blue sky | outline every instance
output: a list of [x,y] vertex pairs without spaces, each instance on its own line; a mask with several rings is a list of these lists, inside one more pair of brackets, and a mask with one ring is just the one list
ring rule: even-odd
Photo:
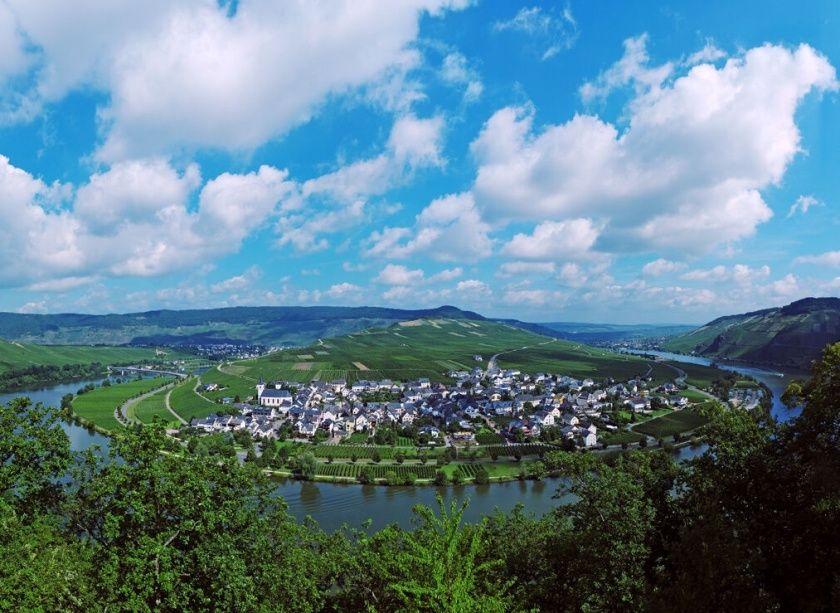
[[836,2],[522,2],[439,0],[274,3],[266,0],[94,1],[71,3],[5,0],[0,9],[0,310],[27,312],[114,312],[241,305],[377,305],[413,308],[451,304],[486,314],[537,321],[702,322],[720,315],[788,303],[804,296],[840,294],[840,97],[836,69],[840,64],[840,5]]

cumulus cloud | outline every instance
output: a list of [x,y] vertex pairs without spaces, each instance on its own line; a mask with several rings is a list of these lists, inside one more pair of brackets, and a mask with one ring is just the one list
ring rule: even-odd
[[257,280],[261,277],[261,271],[258,267],[253,266],[241,274],[233,276],[210,286],[211,293],[230,293],[242,290],[249,287]]
[[7,53],[0,53],[0,73],[21,73],[30,62],[40,65],[29,90],[18,92],[16,97],[30,105],[57,100],[73,89],[92,86],[108,93],[108,104],[99,110],[106,136],[97,156],[108,161],[168,153],[177,148],[211,147],[232,150],[250,150],[308,120],[328,96],[393,82],[394,74],[418,62],[412,48],[422,15],[460,7],[463,3],[444,0],[413,0],[391,3],[343,1],[276,4],[268,0],[252,0],[238,4],[234,15],[213,0],[189,0],[177,3],[155,0],[139,4],[125,1],[54,3],[43,0],[9,0],[0,12],[0,33],[9,34],[9,15],[28,41],[25,47],[12,36],[0,36]]
[[683,263],[670,261],[662,258],[644,264],[641,275],[649,277],[657,277],[666,274],[678,271],[685,268],[685,264]]
[[409,269],[403,265],[387,264],[380,272],[375,281],[382,284],[391,285],[404,286],[420,282],[424,279],[424,272],[419,269]]
[[562,292],[554,290],[538,289],[512,289],[505,291],[502,299],[504,303],[511,305],[544,306],[551,304],[558,306],[564,301],[565,296]]
[[563,259],[574,257],[585,257],[596,241],[600,230],[588,219],[573,219],[560,222],[545,222],[536,226],[532,235],[517,233],[503,249],[503,253],[516,258],[540,260]]
[[482,221],[471,193],[466,192],[442,197],[430,203],[417,217],[414,228],[396,227],[387,227],[380,231],[374,231],[368,239],[367,255],[380,257],[401,258],[422,254],[439,261],[474,261],[488,256],[491,252],[492,242],[489,236],[490,226]]
[[[51,186],[9,163],[7,158],[0,156],[0,257],[5,264],[0,280],[6,286],[27,285],[44,288],[68,278],[83,279],[93,276],[155,276],[202,263],[211,258],[237,251],[246,237],[274,213],[277,203],[286,196],[291,188],[286,172],[267,166],[248,174],[223,173],[200,188],[200,172],[192,165],[180,172],[158,159],[117,164],[108,170],[94,175],[78,189],[70,206],[54,207],[56,186]],[[197,206],[193,208],[189,203],[196,193]]]
[[649,67],[644,38],[628,40],[625,57],[594,83],[590,96],[628,82],[637,90],[627,107],[627,127],[624,131],[594,115],[577,115],[563,124],[535,127],[533,107],[510,107],[499,110],[489,119],[471,149],[480,165],[473,190],[478,207],[488,221],[526,220],[560,222],[585,216],[605,221],[596,246],[617,250],[669,249],[684,252],[705,252],[752,234],[757,226],[773,216],[759,190],[778,183],[800,148],[800,134],[795,122],[795,111],[806,94],[838,89],[834,69],[824,57],[806,44],[793,49],[770,45],[751,49],[717,67],[708,63],[698,64],[677,77],[671,64]]

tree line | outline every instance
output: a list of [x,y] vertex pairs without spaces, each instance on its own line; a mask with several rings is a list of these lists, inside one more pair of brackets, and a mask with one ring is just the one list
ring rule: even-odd
[[313,522],[297,523],[254,462],[242,464],[224,455],[180,453],[158,426],[131,429],[113,439],[107,458],[93,450],[74,455],[55,411],[19,400],[0,411],[0,610],[439,611],[829,611],[840,608],[840,344],[828,347],[808,382],[789,386],[785,401],[805,406],[799,417],[781,425],[765,413],[717,408],[704,432],[710,449],[684,465],[659,450],[633,451],[610,464],[594,461],[594,455],[570,452],[554,457],[569,477],[560,493],[572,493],[574,502],[560,505],[543,517],[534,517],[521,508],[493,515],[474,525],[462,522],[464,505],[417,506],[411,530],[393,525],[372,533],[363,526],[326,533]]

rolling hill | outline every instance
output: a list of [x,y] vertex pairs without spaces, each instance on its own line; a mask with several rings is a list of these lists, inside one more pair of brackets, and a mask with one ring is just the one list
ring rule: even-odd
[[538,335],[516,327],[488,320],[474,320],[439,318],[428,318],[401,322],[390,326],[323,340],[309,347],[279,351],[257,359],[241,361],[224,366],[222,373],[210,371],[201,377],[203,382],[215,382],[215,377],[222,375],[219,383],[233,387],[235,382],[225,379],[224,375],[237,377],[252,386],[261,378],[266,380],[279,379],[296,381],[344,379],[350,382],[360,379],[379,379],[406,380],[426,377],[436,380],[445,380],[447,371],[471,369],[476,366],[485,368],[492,357],[497,356],[497,365],[504,368],[518,368],[526,372],[551,372],[598,379],[613,377],[618,379],[649,374],[660,380],[671,380],[675,373],[667,366],[637,357],[605,351],[565,340]]
[[151,349],[128,347],[52,346],[43,346],[4,341],[0,340],[0,374],[35,366],[49,366],[82,365],[95,363],[106,364],[124,364],[135,363],[155,359],[155,351]]
[[435,309],[408,310],[374,307],[238,307],[214,309],[174,310],[161,310],[138,313],[98,315],[72,314],[30,314],[0,313],[0,337],[12,341],[40,344],[166,345],[171,346],[222,343],[276,345],[304,345],[326,337],[337,336],[397,322],[426,317],[441,317],[474,320],[484,319],[479,315],[450,306],[443,306]]
[[735,360],[782,367],[808,368],[827,344],[840,340],[840,298],[807,298],[792,303],[786,306],[719,318],[691,332],[670,339],[662,346],[671,351],[694,353],[712,358]]

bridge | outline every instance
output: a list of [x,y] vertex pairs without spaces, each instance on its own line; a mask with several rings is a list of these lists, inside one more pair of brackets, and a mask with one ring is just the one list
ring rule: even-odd
[[185,378],[189,375],[183,372],[178,372],[158,369],[154,369],[132,366],[115,366],[109,367],[109,371],[125,375],[135,373],[143,374],[148,373],[169,376],[174,376],[180,378]]

